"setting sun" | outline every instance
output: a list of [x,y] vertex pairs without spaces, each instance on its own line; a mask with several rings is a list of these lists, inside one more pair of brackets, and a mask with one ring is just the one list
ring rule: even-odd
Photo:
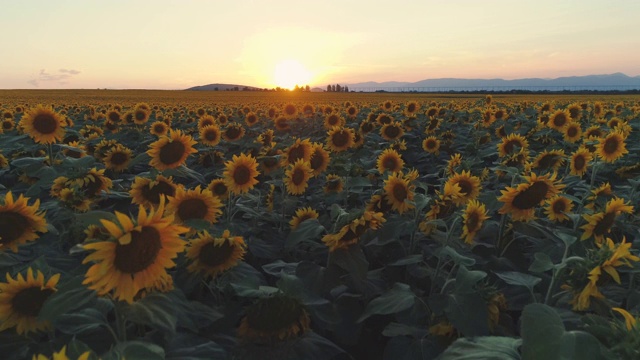
[[302,87],[309,84],[312,79],[312,75],[310,71],[305,68],[302,64],[295,60],[288,59],[280,62],[276,65],[274,73],[274,82],[276,86],[288,89],[292,89],[297,85]]

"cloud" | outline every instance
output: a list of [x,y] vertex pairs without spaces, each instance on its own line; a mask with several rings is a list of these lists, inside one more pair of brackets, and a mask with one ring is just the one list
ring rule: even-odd
[[81,73],[79,70],[71,69],[65,69],[63,68],[54,73],[50,73],[45,69],[41,69],[38,74],[27,82],[37,88],[41,83],[54,83],[58,85],[62,85],[66,84],[75,76]]

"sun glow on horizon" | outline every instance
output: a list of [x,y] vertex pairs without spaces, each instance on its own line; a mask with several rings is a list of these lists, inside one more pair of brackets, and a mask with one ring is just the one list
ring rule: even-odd
[[292,90],[296,85],[303,87],[310,84],[313,79],[313,75],[306,67],[296,60],[288,59],[279,62],[275,67],[274,71],[273,80],[275,86]]

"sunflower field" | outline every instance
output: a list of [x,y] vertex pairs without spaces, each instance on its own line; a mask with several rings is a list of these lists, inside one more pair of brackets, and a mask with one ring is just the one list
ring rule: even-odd
[[133,91],[0,91],[0,273],[0,350],[3,359],[256,359],[640,359],[640,239],[640,100],[639,96],[374,94]]

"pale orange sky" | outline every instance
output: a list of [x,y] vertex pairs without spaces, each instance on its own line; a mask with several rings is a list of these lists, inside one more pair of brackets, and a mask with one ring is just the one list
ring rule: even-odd
[[635,0],[583,1],[429,0],[365,1],[243,0],[231,1],[179,0],[21,1],[0,0],[2,19],[0,23],[0,88],[123,88],[178,89],[211,83],[229,83],[261,87],[304,85],[325,87],[329,83],[351,83],[365,81],[417,81],[430,78],[495,78],[554,77],[622,72],[631,76],[640,75],[640,39],[637,22],[640,17],[640,2]]

